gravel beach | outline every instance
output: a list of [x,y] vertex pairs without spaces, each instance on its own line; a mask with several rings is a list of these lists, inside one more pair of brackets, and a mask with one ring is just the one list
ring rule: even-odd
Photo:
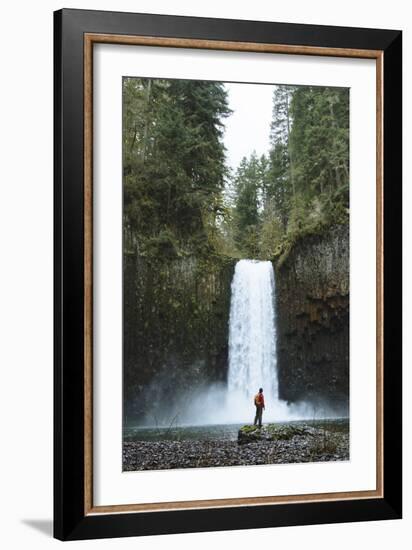
[[292,436],[290,439],[270,441],[265,440],[253,441],[239,444],[237,440],[218,439],[201,440],[126,441],[123,445],[123,471],[148,470],[249,465],[279,464],[333,461],[344,461],[349,460],[349,432],[344,430],[323,430],[310,427],[309,432]]

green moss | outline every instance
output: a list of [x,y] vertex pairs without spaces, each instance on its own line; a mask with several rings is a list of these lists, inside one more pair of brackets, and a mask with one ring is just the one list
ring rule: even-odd
[[246,425],[242,427],[241,426],[240,430],[242,433],[249,434],[257,430],[258,428],[257,426],[253,425]]
[[332,225],[329,220],[327,221],[318,221],[317,223],[310,225],[304,227],[298,231],[294,231],[286,234],[281,242],[276,249],[273,259],[278,269],[282,267],[295,247],[305,239],[312,236],[321,236],[330,231],[335,226],[344,225],[348,223],[348,217],[347,216],[343,218],[338,218]]

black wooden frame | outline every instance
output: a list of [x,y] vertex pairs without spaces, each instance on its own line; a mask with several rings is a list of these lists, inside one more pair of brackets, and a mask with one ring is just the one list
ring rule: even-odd
[[[402,350],[402,290],[402,145],[402,35],[401,31],[320,26],[294,24],[64,9],[54,13],[54,112],[55,116],[54,131],[54,216],[54,290],[55,294],[54,385],[54,537],[66,540],[188,532],[389,519],[401,518],[402,508],[402,374],[401,370]],[[84,127],[83,37],[85,33],[97,33],[233,41],[306,46],[380,50],[384,53],[383,99],[384,103],[384,350],[384,498],[320,502],[308,502],[201,509],[90,515],[84,513],[84,221]]]

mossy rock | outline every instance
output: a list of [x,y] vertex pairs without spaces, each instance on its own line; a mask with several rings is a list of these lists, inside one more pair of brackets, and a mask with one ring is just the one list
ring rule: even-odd
[[239,429],[238,434],[238,444],[248,443],[254,441],[258,441],[261,439],[260,434],[261,429],[257,426],[253,425],[244,425]]
[[309,426],[288,424],[280,425],[272,424],[262,425],[262,428],[252,425],[246,425],[241,428],[238,433],[238,443],[241,444],[259,441],[272,441],[289,440],[297,436],[313,436],[317,434],[318,430]]
[[245,425],[239,430],[243,432],[241,433],[246,433],[248,434],[253,432],[259,429],[258,426],[254,425]]
[[272,437],[272,440],[289,440],[296,436],[302,436],[308,434],[308,428],[304,427],[292,425],[282,426],[268,425],[267,428]]

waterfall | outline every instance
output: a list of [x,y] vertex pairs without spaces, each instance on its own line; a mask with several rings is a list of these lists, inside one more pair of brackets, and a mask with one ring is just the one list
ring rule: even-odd
[[287,404],[279,401],[276,356],[275,280],[273,267],[270,261],[241,260],[237,262],[231,288],[231,301],[229,327],[228,406],[236,416],[249,417],[253,416],[253,398],[259,388],[263,387],[266,404],[266,410],[264,416],[268,419],[287,415]]
[[189,395],[183,394],[182,404],[179,410],[179,421],[182,425],[241,424],[252,424],[255,414],[254,397],[260,387],[264,389],[265,403],[265,410],[263,414],[263,422],[279,422],[313,417],[313,410],[304,403],[289,404],[279,399],[278,392],[276,337],[275,278],[273,267],[270,261],[238,260],[231,285],[231,296],[229,322],[229,359],[227,384],[215,383],[205,387],[194,384]]

